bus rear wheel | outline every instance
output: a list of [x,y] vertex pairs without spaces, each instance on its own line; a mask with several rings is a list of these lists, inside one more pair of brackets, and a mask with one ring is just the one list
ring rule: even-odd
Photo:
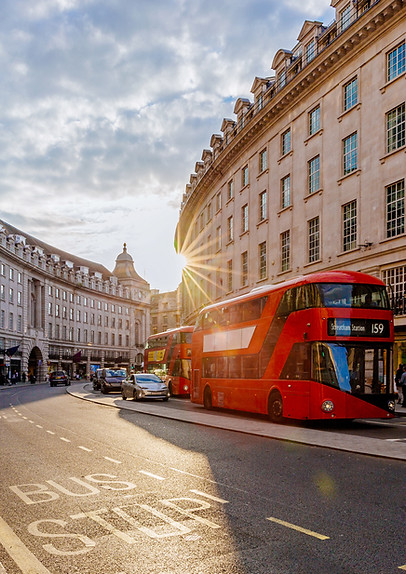
[[272,392],[269,398],[268,405],[268,414],[271,421],[276,423],[280,423],[284,420],[283,413],[283,400],[279,392]]
[[204,391],[203,403],[205,408],[208,410],[211,410],[212,408],[212,395],[210,387],[207,386]]

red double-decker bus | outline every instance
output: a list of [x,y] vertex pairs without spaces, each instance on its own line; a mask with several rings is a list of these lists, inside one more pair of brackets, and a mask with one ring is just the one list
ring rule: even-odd
[[395,402],[393,383],[392,351],[394,334],[393,315],[385,285],[377,278],[361,273],[346,271],[334,271],[310,274],[280,284],[258,288],[244,295],[206,307],[198,315],[192,342],[192,382],[191,401],[209,408],[216,407],[267,414],[273,422],[281,422],[284,418],[299,419],[330,419],[385,418],[394,416]]
[[148,339],[144,353],[144,372],[155,373],[162,377],[168,385],[171,395],[181,395],[190,396],[191,362],[191,344],[192,340],[193,326],[183,326],[178,328],[173,329],[160,333],[151,335]]

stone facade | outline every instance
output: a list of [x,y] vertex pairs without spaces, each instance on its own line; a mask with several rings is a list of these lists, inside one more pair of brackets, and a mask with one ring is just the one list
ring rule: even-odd
[[254,79],[252,87],[253,101],[243,98],[237,100],[234,110],[236,119],[223,119],[220,134],[214,134],[190,178],[183,196],[176,234],[178,249],[188,261],[183,278],[183,322],[190,323],[200,308],[210,302],[244,293],[265,283],[275,283],[315,271],[331,269],[346,269],[366,272],[381,278],[392,288],[396,317],[395,322],[396,338],[395,361],[406,362],[406,313],[405,308],[406,276],[405,191],[406,167],[405,125],[406,75],[405,65],[406,9],[404,0],[358,1],[332,0],[337,18],[328,27],[317,21],[305,21],[293,50],[279,50],[272,61],[272,76]]
[[150,333],[153,334],[160,333],[169,329],[173,329],[180,326],[180,316],[179,293],[179,289],[174,291],[161,293],[154,288],[151,292],[151,313],[150,311],[151,320]]
[[125,246],[123,252],[117,257],[115,270],[111,272],[101,265],[78,257],[53,247],[0,220],[0,373],[9,377],[15,372],[18,380],[33,373],[38,380],[44,380],[50,371],[64,368],[72,377],[77,373],[83,376],[89,376],[92,370],[100,366],[141,366],[143,361],[143,350],[149,333],[150,317],[150,285],[136,273],[132,259]]

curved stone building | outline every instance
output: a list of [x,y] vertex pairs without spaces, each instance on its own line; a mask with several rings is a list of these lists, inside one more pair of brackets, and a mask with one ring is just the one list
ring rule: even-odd
[[276,283],[300,274],[329,269],[348,269],[366,272],[382,278],[391,287],[396,308],[397,360],[406,363],[406,324],[405,301],[406,267],[405,202],[406,159],[405,128],[406,72],[405,68],[406,8],[404,0],[357,1],[332,0],[336,18],[327,27],[318,21],[305,21],[298,37],[298,43],[291,50],[281,49],[274,56],[271,76],[264,78],[255,78],[252,85],[252,101],[241,97],[235,104],[235,119],[223,119],[220,134],[211,135],[210,148],[204,150],[183,196],[176,236],[177,250],[187,258],[183,279],[183,322],[192,322],[198,309],[212,301],[241,294],[265,283]]
[[20,380],[34,373],[38,380],[44,380],[49,372],[58,369],[65,369],[71,377],[77,374],[87,377],[97,367],[111,366],[142,367],[144,343],[149,335],[150,313],[150,285],[136,273],[132,257],[128,254],[126,244],[117,259],[113,273],[101,265],[76,256],[51,246],[29,235],[5,222],[0,220],[0,374]]

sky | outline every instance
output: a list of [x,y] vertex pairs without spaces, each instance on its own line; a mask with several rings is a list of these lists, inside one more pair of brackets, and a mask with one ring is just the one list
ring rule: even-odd
[[234,104],[239,97],[253,99],[250,91],[255,77],[270,77],[273,57],[280,48],[293,49],[305,20],[317,20],[329,25],[335,14],[326,0],[0,0],[0,218],[26,232],[54,246],[103,265],[112,271],[125,241],[137,272],[154,288],[162,292],[175,290],[181,280],[182,261],[173,246],[182,195],[204,148],[210,149],[211,135],[220,131],[223,118],[235,119]]

